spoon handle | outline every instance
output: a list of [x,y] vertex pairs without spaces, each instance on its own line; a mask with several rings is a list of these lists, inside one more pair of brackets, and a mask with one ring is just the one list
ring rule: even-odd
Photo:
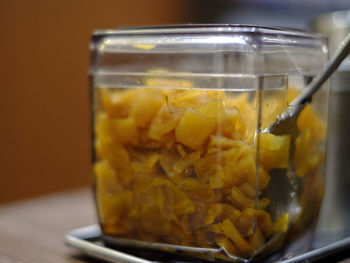
[[322,85],[338,67],[344,59],[350,52],[350,32],[339,46],[324,68],[318,73],[316,77],[314,77],[310,84],[304,89],[301,92],[290,104],[292,106],[297,106],[303,104],[307,101],[311,99],[312,96]]

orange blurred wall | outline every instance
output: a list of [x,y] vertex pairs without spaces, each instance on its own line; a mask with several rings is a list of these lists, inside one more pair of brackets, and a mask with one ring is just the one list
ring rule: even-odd
[[0,187],[0,203],[89,184],[91,180],[90,176],[90,134],[88,73],[89,61],[89,45],[91,33],[94,29],[111,28],[119,26],[180,23],[185,21],[185,0],[136,0],[122,1],[102,0],[98,1],[88,0],[31,0],[0,1],[0,16],[1,34],[0,43],[1,57],[0,70],[1,74],[0,83],[1,90],[0,103],[1,116],[0,143],[1,176]]

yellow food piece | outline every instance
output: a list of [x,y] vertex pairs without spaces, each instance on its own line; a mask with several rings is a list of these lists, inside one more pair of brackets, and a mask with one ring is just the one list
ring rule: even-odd
[[110,194],[122,191],[123,188],[118,180],[118,178],[114,169],[112,168],[107,160],[97,162],[94,166],[94,170],[96,177],[97,192],[102,193]]
[[170,180],[176,182],[185,177],[186,177],[186,169],[192,166],[196,160],[197,161],[200,157],[200,152],[198,151],[193,152],[183,157],[176,151],[172,150],[163,150],[162,152],[162,156],[160,160],[160,164],[163,169]]
[[[134,197],[136,208],[134,219],[136,221],[144,226],[143,230],[147,232],[146,226],[152,222],[152,218],[154,217],[154,223],[159,221],[159,225],[163,221],[165,228],[161,226],[154,226],[147,231],[153,234],[157,234],[157,231],[164,233],[171,230],[171,224],[175,223],[178,224],[181,220],[181,216],[185,216],[195,211],[195,207],[192,201],[176,186],[166,179],[161,177],[151,178],[148,175],[143,178],[138,178],[139,182],[134,182]],[[152,212],[149,216],[149,221],[145,222],[139,222],[145,219],[142,215]]]
[[181,157],[185,157],[187,154],[186,150],[184,148],[181,144],[177,144],[176,147],[176,148],[178,152],[181,156]]
[[231,148],[237,148],[245,145],[245,143],[240,140],[234,140],[223,136],[215,135],[211,135],[210,138],[208,146],[208,149],[212,148],[216,151],[215,152],[219,150],[227,150]]
[[260,209],[266,209],[267,207],[270,203],[270,199],[266,198],[263,198],[259,200],[258,203],[257,208]]
[[172,107],[167,106],[169,105],[165,105],[160,108],[155,116],[152,121],[149,128],[148,135],[150,138],[155,140],[162,141],[162,136],[174,130],[183,111],[180,109]]
[[216,125],[215,123],[216,129],[215,133],[220,135],[222,134],[229,137],[233,137],[234,131],[234,123],[231,119],[230,120],[226,114],[225,109],[223,104],[223,100],[219,99],[214,99],[205,104],[202,105],[197,108],[197,111],[208,117],[212,119],[215,119],[216,123]]
[[128,119],[114,119],[110,120],[110,129],[115,142],[117,143],[124,144],[136,144],[138,139],[138,130],[136,124],[135,119],[131,118],[126,118]]
[[256,228],[255,233],[250,236],[249,239],[249,244],[251,247],[252,251],[255,251],[262,247],[265,243],[265,239],[260,229],[258,228]]
[[108,151],[109,151],[109,147],[113,144],[113,137],[109,127],[109,123],[108,116],[104,113],[99,113],[96,117],[95,119],[96,123],[95,130],[96,136],[95,143],[95,147],[97,156],[101,158],[105,157]]
[[130,182],[132,178],[132,171],[131,162],[129,156],[129,154],[126,149],[119,145],[113,145],[110,150],[106,156],[106,158],[113,169],[114,169],[119,180],[124,187],[128,185]]
[[223,232],[219,224],[208,224],[210,225],[206,225],[202,226],[195,230],[195,233],[194,231],[196,241],[203,247],[210,245],[215,245],[214,241],[216,237],[222,236]]
[[319,164],[323,162],[324,158],[324,153],[319,150],[317,144],[315,144],[315,138],[312,137],[311,129],[306,129],[296,138],[295,145],[294,164],[297,175],[301,177],[305,175],[309,172],[317,168]]
[[165,242],[168,242],[173,244],[175,243],[180,244],[184,246],[190,246],[193,242],[194,238],[192,234],[192,233],[187,230],[182,229],[182,226],[172,225],[172,228],[170,232],[165,238]]
[[228,200],[236,207],[241,210],[247,208],[254,208],[255,206],[261,209],[263,209],[269,204],[269,200],[266,198],[261,199],[256,202],[254,199],[251,199],[244,194],[239,188],[234,186],[235,187],[232,187],[230,192],[228,195]]
[[253,186],[255,186],[255,162],[253,149],[248,145],[244,143],[233,143],[232,146],[237,146],[225,151],[221,151],[211,154],[209,154],[205,157],[195,162],[194,166],[196,173],[200,180],[207,182],[209,181],[209,185],[214,189],[225,187],[230,187],[235,185],[239,185],[247,181]]
[[222,162],[222,155],[220,154],[209,154],[201,158],[194,163],[194,167],[196,175],[201,182],[208,183],[210,177],[214,177],[217,175],[215,174],[223,173]]
[[310,129],[310,130],[312,137],[315,141],[320,140],[324,140],[326,136],[326,125],[314,111],[311,105],[307,105],[300,114],[300,115],[297,121],[298,130],[302,132],[306,129]]
[[140,127],[144,127],[148,126],[160,108],[163,104],[165,99],[164,95],[156,89],[145,89],[140,92],[133,100],[130,111],[130,116],[135,119],[136,124]]
[[160,236],[169,234],[171,230],[172,225],[170,220],[168,220],[162,215],[159,212],[156,207],[139,207],[138,212],[138,217],[142,218],[139,222],[142,229],[146,232],[156,235],[160,235]]
[[[118,234],[125,233],[131,230],[132,226],[127,219],[131,208],[133,195],[131,191],[122,191],[115,194],[107,194],[100,191],[97,196],[98,200],[100,204],[99,211],[100,209],[100,215],[102,219],[102,223],[107,230],[112,234]],[[119,224],[115,224],[116,221]]]
[[[142,83],[145,87],[141,88],[113,90],[100,87],[96,93],[99,99],[96,104],[97,110],[94,120],[96,162],[93,167],[100,221],[104,234],[138,240],[196,247],[221,248],[229,255],[250,258],[277,234],[286,233],[292,220],[286,212],[272,222],[276,215],[268,213],[270,200],[267,191],[271,179],[270,169],[287,168],[306,179],[305,184],[317,181],[313,179],[324,155],[320,147],[325,138],[325,124],[311,106],[307,106],[298,120],[299,135],[295,140],[295,150],[291,167],[289,157],[292,141],[290,136],[278,136],[266,133],[257,133],[257,98],[247,92],[237,95],[224,91],[196,89],[191,81],[163,77],[164,70],[156,70],[152,78],[146,78]],[[265,94],[262,101],[262,126],[271,121],[286,105]],[[314,187],[309,185],[303,189],[304,193],[314,193],[313,198],[321,198],[321,183]],[[305,196],[301,199],[301,207],[309,207],[311,203]],[[286,94],[282,92],[277,96],[286,99]],[[294,91],[290,88],[288,96],[292,98]]]
[[197,180],[193,178],[186,178],[178,183],[178,184],[180,188],[187,196],[193,200],[199,200],[203,202],[213,202],[215,197],[214,191],[207,185],[201,183]]
[[204,104],[215,98],[223,98],[225,94],[225,93],[221,91],[208,90],[202,91],[204,90],[183,90],[185,91],[179,93],[172,97],[169,97],[168,100],[169,104],[173,105],[176,107],[184,109],[189,108],[193,108]]
[[283,233],[287,231],[289,222],[289,214],[287,213],[283,213],[275,222],[273,226],[273,232],[276,233]]
[[104,88],[100,88],[98,91],[100,95],[102,103],[106,113],[107,113],[109,118],[127,118],[130,114],[132,104],[136,97],[140,96],[140,89],[136,89],[119,91],[109,91]]
[[[304,176],[310,173],[320,165],[324,160],[324,156],[325,156],[323,147],[326,135],[326,124],[315,111],[312,105],[307,105],[300,114],[297,120],[297,126],[300,133],[296,139],[295,144],[295,151],[294,158],[293,162],[295,170],[298,176]],[[299,90],[295,89],[288,89],[288,102],[292,101],[300,92]]]
[[222,222],[223,220],[227,218],[234,222],[240,215],[240,211],[232,206],[228,204],[220,203],[214,203],[216,204],[211,204],[208,209],[207,215],[205,219],[205,224],[209,224]]
[[214,99],[210,101],[209,102],[199,106],[197,109],[197,111],[210,118],[212,118],[217,119],[217,120],[222,122],[225,117],[225,109],[223,104],[223,100]]
[[288,168],[289,166],[289,153],[282,153],[280,156],[279,152],[276,152],[263,149],[259,149],[259,161],[262,166],[268,171],[273,168]]
[[260,133],[260,147],[263,149],[276,152],[284,153],[288,153],[289,151],[290,139],[290,135],[285,135],[281,136],[275,135],[268,133]]
[[235,106],[230,107],[232,108],[227,108],[225,109],[225,113],[228,119],[233,123],[234,127],[234,133],[232,134],[231,135],[233,139],[237,139],[242,140],[245,136],[247,132],[247,130],[246,125],[240,112]]
[[271,235],[273,226],[270,214],[267,212],[263,210],[260,210],[248,208],[246,209],[258,217],[257,218],[258,225],[262,231],[262,234],[263,232],[265,238],[269,237]]
[[257,227],[257,220],[256,216],[251,210],[247,209],[243,209],[240,215],[236,221],[234,221],[236,227],[240,234],[246,238],[251,236],[254,232]]
[[263,167],[264,166],[260,166],[259,168],[258,179],[258,189],[261,190],[265,189],[268,185],[271,178],[269,174]]
[[268,171],[272,168],[288,168],[289,162],[290,137],[291,136],[287,135],[279,136],[267,133],[262,133],[259,135],[260,137],[259,154],[260,162]]
[[226,219],[222,222],[221,227],[222,231],[224,232],[225,236],[231,240],[238,249],[242,255],[246,256],[251,254],[251,248],[249,244],[244,238],[237,230],[233,223],[228,219]]
[[248,93],[242,93],[241,95],[228,97],[225,101],[225,104],[227,108],[237,108],[240,114],[239,127],[242,126],[241,130],[244,131],[244,137],[248,142],[252,142],[254,137],[254,133],[256,128],[257,122],[257,114],[256,110],[255,101],[249,101],[249,97]]
[[180,189],[169,182],[168,185],[167,183],[168,189],[166,190],[166,194],[173,193],[174,204],[173,205],[172,209],[176,215],[186,215],[191,213],[195,211],[195,207],[192,200],[183,192]]
[[151,175],[157,173],[158,168],[157,164],[161,157],[162,156],[158,153],[149,150],[145,151],[135,150],[131,151],[130,149],[129,154],[130,152],[131,163],[133,174],[147,174]]
[[257,192],[256,194],[256,189],[249,184],[247,183],[243,183],[243,184],[239,186],[240,191],[246,196],[251,199],[252,199],[256,196]]
[[141,151],[133,150],[135,151],[130,151],[130,153],[132,160],[133,163],[138,163],[141,167],[141,165],[145,167],[146,168],[153,168],[161,158],[161,156],[159,153],[151,151]]
[[228,254],[239,256],[240,254],[239,250],[237,248],[228,238],[224,237],[217,237],[215,240],[218,245],[226,250],[226,253],[230,253]]
[[[312,105],[306,105],[302,112],[301,112],[299,117],[297,120],[297,124],[299,131],[303,132],[306,129],[310,129],[312,136],[312,137],[315,141],[320,140],[324,140],[326,136],[326,125],[325,123],[315,111]],[[289,88],[288,91],[288,103],[292,102],[299,94],[300,92],[301,91],[295,88]]]
[[229,187],[239,185],[245,182],[249,183],[253,186],[255,186],[255,179],[256,173],[255,158],[253,150],[247,145],[242,146],[237,148],[233,148],[229,150],[223,152],[223,161],[224,165],[223,167],[225,178],[225,182],[224,186]]
[[195,110],[187,108],[183,113],[175,130],[175,136],[177,141],[188,147],[192,149],[199,149],[203,147],[204,142],[208,139],[209,135],[213,133],[216,127],[215,119],[210,118],[202,114]]

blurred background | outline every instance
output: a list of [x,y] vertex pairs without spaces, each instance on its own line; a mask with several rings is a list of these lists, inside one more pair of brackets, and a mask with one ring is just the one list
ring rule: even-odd
[[291,27],[309,30],[310,20],[319,14],[338,10],[350,9],[350,0],[344,0],[186,0],[131,0],[127,1],[109,0],[94,1],[90,0],[50,0],[14,0],[0,2],[0,21],[2,38],[0,42],[1,58],[0,70],[1,74],[0,83],[1,90],[0,103],[1,117],[0,144],[0,203],[16,200],[88,185],[91,181],[90,168],[90,131],[88,74],[90,54],[89,47],[91,33],[96,29],[158,24],[203,23],[240,23]]

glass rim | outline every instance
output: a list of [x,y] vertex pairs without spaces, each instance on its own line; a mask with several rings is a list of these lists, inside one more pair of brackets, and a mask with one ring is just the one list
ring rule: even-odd
[[281,27],[252,25],[246,24],[174,24],[172,25],[156,25],[150,26],[130,27],[111,29],[95,30],[93,33],[93,38],[99,38],[107,36],[123,36],[168,35],[184,35],[195,34],[193,35],[201,34],[205,35],[228,34],[240,34],[277,35],[289,37],[297,37],[324,41],[328,39],[324,35],[317,33],[313,33],[297,29]]

